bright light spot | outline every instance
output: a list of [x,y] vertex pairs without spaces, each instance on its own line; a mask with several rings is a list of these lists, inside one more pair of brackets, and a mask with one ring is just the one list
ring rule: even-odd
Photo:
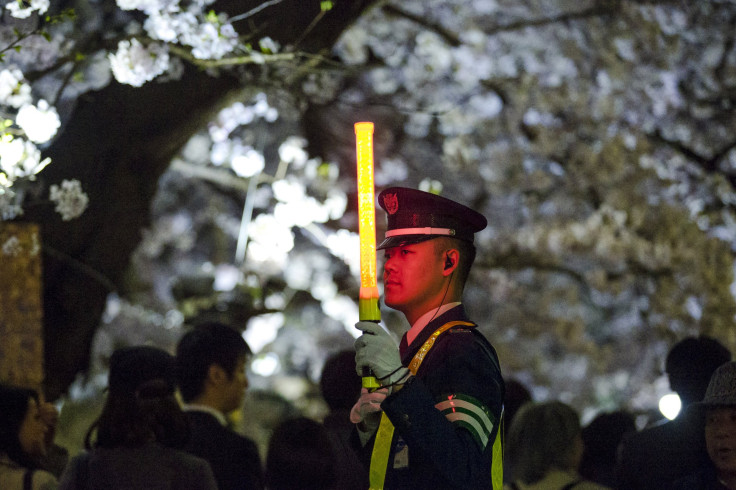
[[16,66],[0,71],[0,104],[18,108],[24,105],[32,102],[31,87],[29,84],[25,83],[23,74]]
[[330,218],[329,209],[310,196],[300,202],[282,203],[277,204],[274,208],[274,215],[279,219],[285,222],[291,221],[293,226],[306,227],[313,223],[326,223]]
[[272,184],[272,188],[275,198],[279,201],[285,203],[304,200],[305,192],[304,184],[296,180],[287,180],[283,179],[277,181]]
[[107,295],[105,311],[103,311],[102,320],[105,323],[109,323],[115,319],[121,312],[122,308],[121,300],[119,296],[115,293],[111,293]]
[[659,410],[667,419],[672,420],[676,418],[679,413],[681,409],[681,401],[678,395],[673,393],[662,396],[659,402]]
[[234,155],[231,161],[231,167],[238,176],[246,178],[251,177],[262,171],[265,166],[265,160],[263,155],[257,151],[251,148],[244,148],[243,153]]
[[281,160],[287,163],[293,164],[298,168],[303,167],[309,157],[305,149],[307,145],[307,141],[303,138],[295,136],[290,136],[279,147],[278,152]]
[[337,293],[337,285],[335,284],[331,274],[329,271],[323,271],[319,272],[315,272],[315,275],[311,289],[311,293],[314,298],[318,300],[328,300],[335,297]]
[[232,291],[242,279],[242,272],[238,268],[228,264],[221,264],[216,267],[213,289],[216,291]]
[[311,280],[312,268],[307,260],[302,260],[294,259],[289,261],[289,267],[284,270],[284,277],[289,287],[293,289],[299,289],[304,290],[308,289],[311,284]]
[[250,232],[251,243],[248,249],[248,257],[256,262],[272,261],[278,264],[283,264],[286,260],[287,253],[294,247],[294,237],[290,228],[290,224],[284,224],[279,222],[274,216],[270,215],[261,214],[251,223]]
[[295,401],[303,399],[311,388],[311,386],[306,379],[295,376],[284,376],[273,379],[272,386],[274,391],[290,401]]
[[20,108],[16,117],[16,122],[26,134],[27,138],[35,143],[44,143],[50,140],[57,132],[60,126],[60,120],[57,112],[55,108],[49,105],[47,101],[40,99],[37,106],[30,104],[25,104]]
[[327,197],[324,203],[325,208],[329,213],[330,219],[337,219],[341,218],[344,214],[347,207],[347,196],[342,192],[330,192]]
[[333,298],[326,299],[321,302],[322,308],[326,315],[342,323],[346,331],[356,338],[360,336],[362,332],[354,327],[358,319],[358,306],[356,300],[340,295]]
[[264,301],[264,306],[269,309],[282,309],[286,306],[286,302],[283,294],[275,293],[266,297]]
[[696,297],[691,296],[686,299],[685,307],[689,314],[696,320],[701,320],[703,310],[702,306]]
[[[350,267],[351,272],[355,275],[359,274],[360,269],[359,238],[359,234],[342,229],[327,236],[326,244],[332,254],[340,258]],[[736,292],[736,281],[734,288]]]
[[273,313],[254,317],[249,321],[243,337],[248,344],[254,354],[260,352],[266,345],[275,340],[279,329],[284,325],[284,316],[280,313]]
[[274,353],[268,353],[257,357],[251,362],[251,370],[256,374],[265,377],[271,376],[280,370],[280,361],[278,355]]

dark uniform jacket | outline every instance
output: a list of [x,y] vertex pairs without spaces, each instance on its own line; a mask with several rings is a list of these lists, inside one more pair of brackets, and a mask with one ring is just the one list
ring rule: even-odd
[[711,464],[690,475],[679,479],[674,482],[670,490],[729,490],[722,482],[719,481],[715,468]]
[[[385,480],[385,489],[400,489],[459,488],[479,490],[492,488],[492,454],[501,419],[504,384],[495,350],[483,335],[473,327],[459,325],[441,333],[421,364],[415,377],[400,390],[387,397],[381,406],[395,427]],[[463,305],[459,305],[431,321],[409,346],[404,337],[400,348],[402,363],[407,367],[415,354],[433,332],[448,322],[457,320],[468,321]],[[364,461],[369,465],[375,434],[365,448]]]
[[255,443],[224,426],[211,414],[204,412],[194,410],[186,412],[191,426],[191,438],[184,449],[190,453],[200,457],[209,462],[218,484],[219,490],[260,490],[264,488],[264,477],[259,454]]
[[702,422],[697,413],[686,408],[678,417],[673,420],[626,435],[622,439],[616,465],[616,488],[631,490],[653,490],[669,488],[673,481],[694,472],[710,463],[706,449]]

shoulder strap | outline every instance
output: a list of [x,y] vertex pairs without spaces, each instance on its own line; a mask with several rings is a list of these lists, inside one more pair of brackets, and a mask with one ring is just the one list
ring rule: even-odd
[[452,321],[445,324],[436,330],[425,342],[415,355],[409,365],[409,370],[415,375],[424,359],[427,354],[434,344],[439,335],[448,330],[458,325],[471,326],[475,324],[463,321]]
[[26,469],[23,479],[23,490],[32,490],[32,485],[33,471],[35,470],[30,469]]

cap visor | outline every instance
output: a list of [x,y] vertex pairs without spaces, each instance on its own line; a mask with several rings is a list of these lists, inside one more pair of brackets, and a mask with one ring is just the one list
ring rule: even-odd
[[401,246],[423,242],[440,236],[442,235],[400,235],[387,238],[377,246],[377,250],[381,250]]

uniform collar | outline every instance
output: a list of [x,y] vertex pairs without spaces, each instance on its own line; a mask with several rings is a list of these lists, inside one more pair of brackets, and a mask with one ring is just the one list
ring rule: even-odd
[[445,304],[437,308],[431,310],[420,317],[410,328],[406,335],[408,344],[411,344],[418,335],[422,332],[424,328],[432,319],[461,304],[461,302],[454,302]]
[[440,327],[446,323],[459,320],[464,321],[469,321],[463,305],[458,303],[457,305],[441,313],[424,326],[410,344],[407,343],[407,333],[402,336],[400,347],[400,352],[403,365],[407,367],[414,355],[429,337]]

